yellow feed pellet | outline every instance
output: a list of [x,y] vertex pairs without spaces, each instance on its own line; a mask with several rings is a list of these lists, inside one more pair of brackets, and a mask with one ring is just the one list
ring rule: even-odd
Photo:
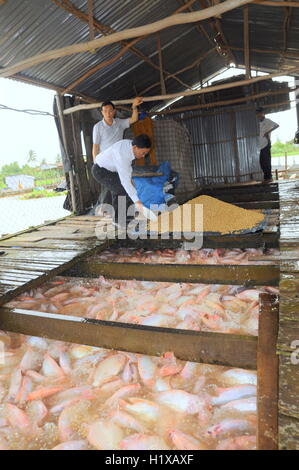
[[[264,219],[264,215],[260,211],[244,209],[209,196],[199,196],[178,207],[170,212],[163,212],[154,223],[152,220],[149,225],[149,229],[154,232],[162,233],[169,232],[214,232],[222,234],[239,233],[245,230],[249,230],[254,228]],[[202,209],[202,218],[200,215]]]

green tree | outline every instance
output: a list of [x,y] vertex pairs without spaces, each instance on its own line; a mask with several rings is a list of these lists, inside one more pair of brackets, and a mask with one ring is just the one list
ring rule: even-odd
[[62,158],[60,154],[57,154],[56,157],[55,162],[56,164],[61,163],[62,163]]
[[3,165],[1,169],[1,174],[4,176],[9,176],[22,173],[22,170],[19,165],[18,162],[14,162],[10,164]]
[[35,151],[34,150],[30,150],[28,154],[28,156],[27,160],[28,164],[34,164],[32,165],[36,164],[37,160],[37,156]]

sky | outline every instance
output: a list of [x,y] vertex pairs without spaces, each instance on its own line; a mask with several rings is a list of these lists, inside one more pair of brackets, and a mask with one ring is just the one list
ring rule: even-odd
[[[23,113],[0,108],[0,124],[1,128],[0,153],[0,166],[17,161],[21,166],[27,162],[29,151],[32,150],[36,153],[38,162],[44,159],[49,163],[54,163],[56,159],[57,154],[60,154],[60,150],[54,118],[50,116],[31,115]],[[10,79],[0,78],[0,105],[4,105],[11,108],[20,109],[31,109],[49,112],[52,114],[53,100],[56,92],[47,89],[23,83]],[[278,113],[271,113],[270,118],[281,126],[273,133],[272,142],[274,143],[278,139],[283,142],[293,139],[297,126],[297,121],[295,104],[293,102],[291,110]],[[231,69],[216,77],[219,79],[240,73],[245,73],[241,70]],[[293,85],[293,80],[289,77],[280,77],[274,80],[282,81],[291,80]]]

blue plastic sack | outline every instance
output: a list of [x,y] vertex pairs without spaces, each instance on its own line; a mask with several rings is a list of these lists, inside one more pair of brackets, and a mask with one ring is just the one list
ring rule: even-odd
[[133,177],[134,183],[136,187],[137,193],[140,200],[145,207],[150,208],[151,204],[163,204],[166,202],[165,195],[163,188],[165,182],[169,181],[170,176],[171,172],[171,168],[169,162],[163,162],[159,167],[157,171],[159,173],[163,172],[163,176],[143,177]]

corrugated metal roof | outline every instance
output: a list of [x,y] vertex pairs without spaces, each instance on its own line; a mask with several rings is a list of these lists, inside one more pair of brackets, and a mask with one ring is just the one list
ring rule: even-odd
[[[46,51],[89,40],[89,25],[59,6],[52,0],[15,0],[5,2],[0,8],[0,68],[8,67],[20,61]],[[268,7],[250,4],[249,9],[250,33],[250,45],[252,49],[282,50],[286,47],[288,51],[294,51],[298,54],[297,58],[282,57],[278,54],[250,52],[251,66],[265,71],[278,70],[283,66],[299,65],[299,8],[290,9],[290,20],[287,34],[284,34],[286,8]],[[114,63],[96,72],[75,87],[77,93],[99,100],[109,98],[114,100],[132,97],[160,80],[159,72],[131,51],[128,51]],[[111,30],[119,31],[151,23],[173,14],[185,1],[178,0],[94,0],[94,16],[97,21]],[[170,74],[189,66],[211,49],[215,33],[215,26],[212,20],[205,20],[199,24],[204,27],[208,37],[198,30],[198,24],[190,24],[173,27],[161,31],[161,43],[163,54],[163,68]],[[111,60],[123,46],[118,43],[97,50],[73,55],[43,63],[20,72],[17,76],[32,79],[43,84],[64,89],[95,66],[103,62]],[[215,51],[202,60],[201,64],[179,74],[178,78],[187,85],[192,85],[214,74],[225,66],[229,59],[221,56]],[[220,20],[222,29],[228,44],[236,48],[243,48],[243,10],[238,8],[222,15]],[[157,35],[153,34],[138,42],[135,47],[158,66]],[[184,86],[172,78],[166,81],[167,94],[183,91]],[[87,14],[87,0],[72,0],[72,6]],[[244,65],[243,51],[233,50],[234,56],[239,65]],[[159,83],[144,95],[160,94]],[[191,8],[200,9],[200,2],[195,2]],[[146,106],[154,108],[157,103],[151,103]],[[96,37],[100,37],[102,33],[95,31]]]

